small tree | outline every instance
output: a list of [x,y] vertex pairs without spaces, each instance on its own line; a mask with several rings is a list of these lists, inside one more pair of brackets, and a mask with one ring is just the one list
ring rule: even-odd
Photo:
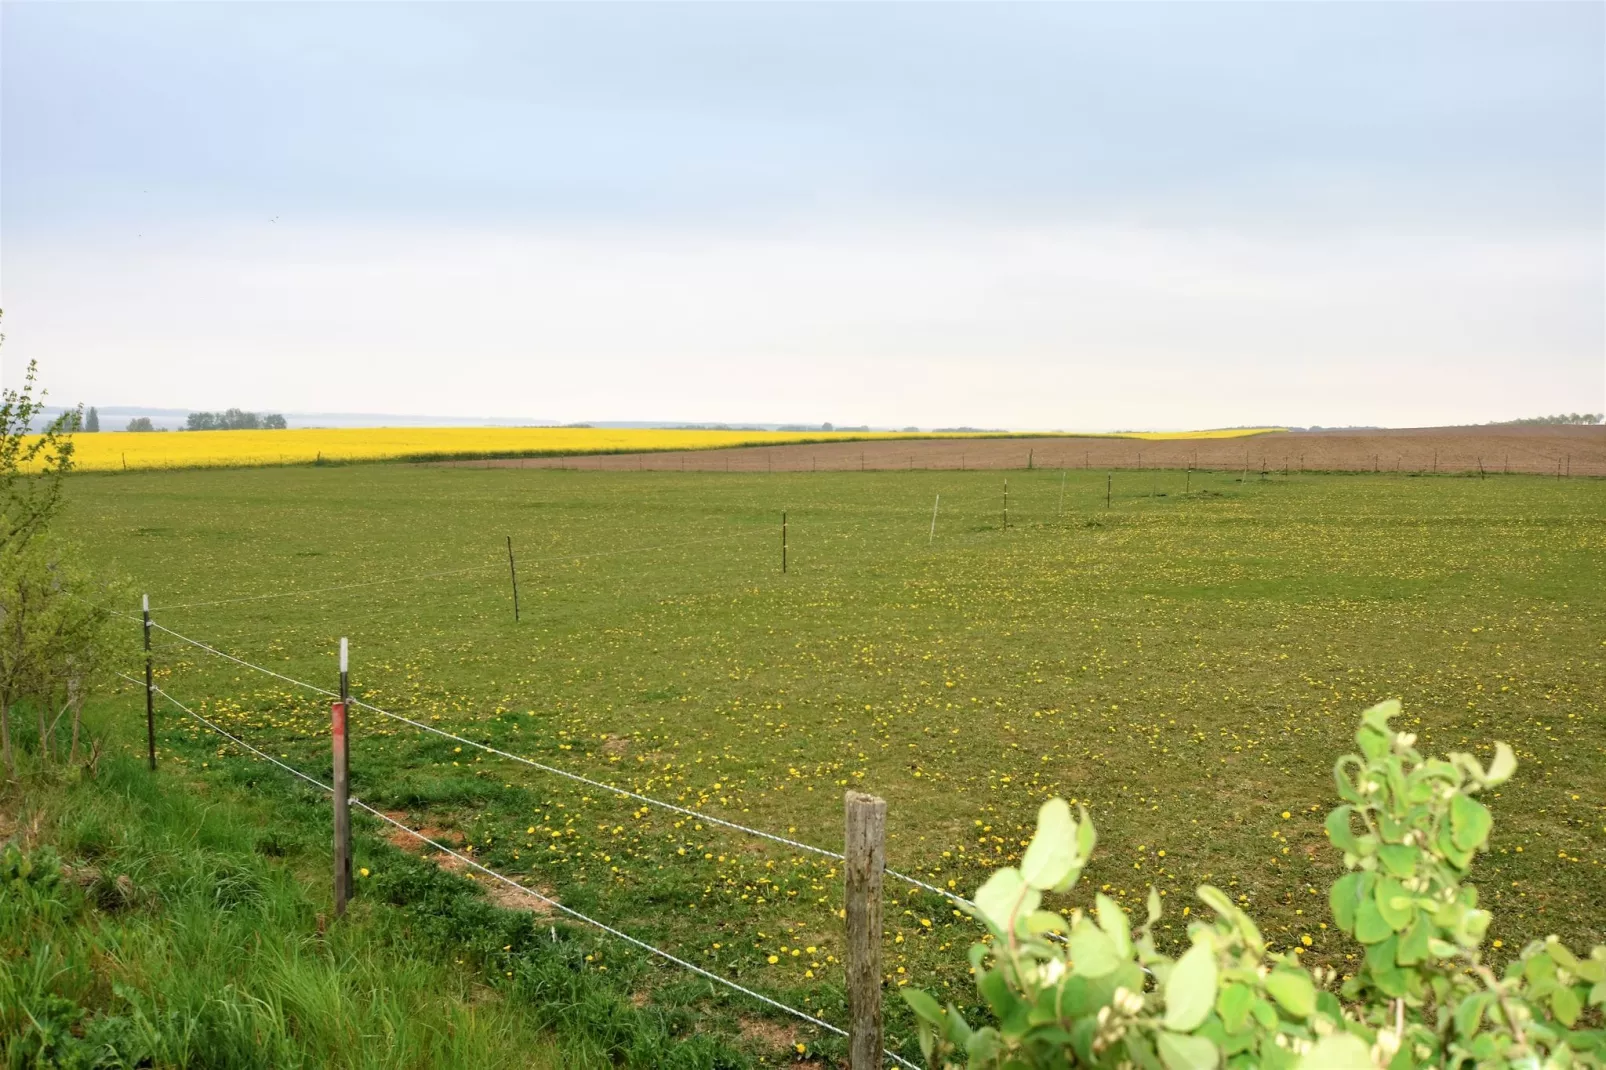
[[285,417],[280,414],[266,414],[262,420],[262,428],[268,430],[281,430],[287,428],[287,423]]
[[35,362],[28,363],[22,389],[0,391],[0,554],[25,544],[45,527],[60,508],[62,479],[72,469],[73,447],[70,432],[81,414],[75,409],[62,413],[39,434],[33,434],[33,424],[42,413],[43,391],[37,391]]
[[151,432],[155,430],[150,418],[141,416],[131,419],[126,428],[127,432]]
[[88,432],[99,432],[101,428],[97,409],[92,406],[87,409],[84,420],[83,431]]
[[[13,553],[0,554],[0,746],[8,777],[15,780],[16,768],[11,714],[19,700],[32,700],[37,710],[40,762],[49,762],[55,754],[51,743],[62,716],[72,712],[72,745],[68,761],[76,760],[84,698],[108,651],[110,614],[96,603],[115,597],[114,591],[94,590],[89,577],[62,545],[46,534]],[[49,713],[64,698],[54,718]]]

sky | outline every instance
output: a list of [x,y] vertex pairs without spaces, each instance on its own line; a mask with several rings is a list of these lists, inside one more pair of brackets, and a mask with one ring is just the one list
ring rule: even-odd
[[535,421],[659,420],[1080,429],[1450,424],[1606,408],[1606,6],[1598,3],[645,4],[141,3],[6,3],[0,11],[0,281],[6,385],[34,358],[54,401],[107,405],[527,417]]

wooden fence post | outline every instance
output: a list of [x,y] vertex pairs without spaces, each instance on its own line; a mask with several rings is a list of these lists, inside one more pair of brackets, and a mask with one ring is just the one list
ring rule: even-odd
[[849,1021],[849,1065],[855,1070],[879,1070],[883,1064],[881,1000],[882,966],[882,876],[885,866],[885,800],[849,790],[845,798],[846,823],[845,852],[846,975]]
[[340,639],[339,682],[339,699],[331,705],[332,729],[334,861],[334,908],[336,916],[343,916],[352,891],[352,868],[351,864],[347,714],[349,702],[348,645],[346,637]]
[[151,619],[148,594],[143,594],[142,599],[142,616],[145,669],[145,696],[149,771],[153,772],[157,769],[154,729],[154,699],[153,668],[151,644]]
[[1111,499],[1111,492],[1113,481],[1113,473],[1107,473],[1106,506],[1107,511],[1110,507]]

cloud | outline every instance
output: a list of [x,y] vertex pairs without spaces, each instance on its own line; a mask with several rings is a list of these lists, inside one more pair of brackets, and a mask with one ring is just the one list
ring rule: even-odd
[[732,232],[666,228],[519,228],[242,225],[166,229],[110,242],[102,234],[26,235],[5,247],[10,358],[38,357],[57,398],[106,403],[307,410],[549,415],[561,419],[832,420],[845,423],[1043,427],[1213,426],[1255,422],[1429,424],[1588,407],[1602,398],[1606,269],[1597,234],[1559,229],[1478,235],[1055,225],[913,223]]

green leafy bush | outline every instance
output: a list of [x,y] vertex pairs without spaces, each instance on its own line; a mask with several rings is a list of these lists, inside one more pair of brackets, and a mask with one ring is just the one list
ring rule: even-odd
[[969,951],[977,986],[995,1021],[978,1027],[918,989],[902,991],[920,1021],[921,1048],[931,1066],[1022,1068],[1081,1066],[1200,1070],[1216,1067],[1327,1070],[1356,1067],[1606,1067],[1606,946],[1581,959],[1553,937],[1531,943],[1498,974],[1483,960],[1482,943],[1491,918],[1465,877],[1492,830],[1491,812],[1474,796],[1509,779],[1517,765],[1510,747],[1500,743],[1488,769],[1469,753],[1426,759],[1414,748],[1415,736],[1388,727],[1401,705],[1391,700],[1365,711],[1355,738],[1361,753],[1342,756],[1333,767],[1341,804],[1325,825],[1348,870],[1331,888],[1330,904],[1337,927],[1364,946],[1364,965],[1341,984],[1329,968],[1305,969],[1292,954],[1270,953],[1255,922],[1217,888],[1202,885],[1196,893],[1216,917],[1189,925],[1190,947],[1175,960],[1157,950],[1151,931],[1161,912],[1160,896],[1151,888],[1146,919],[1136,927],[1118,904],[1098,894],[1094,916],[1039,909],[1044,893],[1065,893],[1075,885],[1095,846],[1095,831],[1085,809],[1076,817],[1060,798],[1047,802],[1019,867],[999,870],[976,892],[974,913],[989,934]]

